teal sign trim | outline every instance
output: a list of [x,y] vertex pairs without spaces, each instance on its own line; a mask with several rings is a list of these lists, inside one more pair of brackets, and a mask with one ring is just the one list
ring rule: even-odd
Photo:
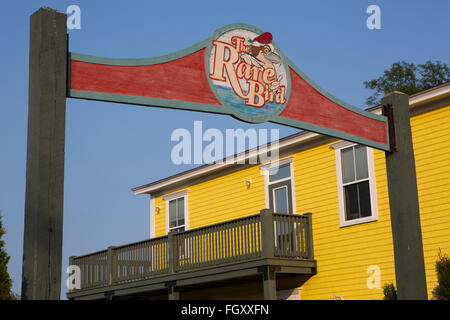
[[359,144],[364,145],[377,149],[385,151],[390,151],[389,142],[389,136],[387,136],[388,140],[388,144],[384,144],[380,143],[374,141],[340,131],[304,122],[297,120],[282,117],[278,117],[278,118],[270,122],[274,123],[279,124],[295,128],[300,128],[307,131],[313,132],[324,135],[337,138],[348,141],[354,142]]
[[185,101],[166,99],[154,98],[138,96],[119,94],[105,93],[88,91],[78,90],[70,90],[69,97],[74,98],[91,100],[111,102],[143,106],[168,108],[173,109],[195,111],[219,114],[229,114],[225,109],[219,106]]
[[70,60],[80,61],[97,64],[101,64],[117,66],[142,66],[159,64],[179,59],[198,51],[208,46],[211,40],[207,39],[188,48],[178,51],[174,53],[158,57],[149,58],[131,59],[123,59],[111,58],[99,57],[81,54],[74,53],[70,53]]

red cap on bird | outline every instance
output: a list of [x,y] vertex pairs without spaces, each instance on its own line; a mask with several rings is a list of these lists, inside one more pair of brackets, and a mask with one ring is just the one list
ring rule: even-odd
[[272,42],[272,34],[268,32],[266,32],[253,39],[253,42],[258,42],[264,45],[271,44]]
[[252,46],[257,47],[267,47],[269,51],[265,53],[267,53],[271,51],[273,52],[274,51],[274,47],[272,44],[272,34],[268,32],[266,32],[258,36],[252,40],[249,40]]

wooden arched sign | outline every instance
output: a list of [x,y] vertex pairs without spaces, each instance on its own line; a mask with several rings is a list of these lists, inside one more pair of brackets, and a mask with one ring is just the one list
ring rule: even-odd
[[389,138],[387,120],[385,116],[373,114],[347,104],[330,95],[314,83],[295,66],[278,48],[269,32],[264,32],[255,27],[243,24],[231,24],[216,31],[210,38],[184,50],[162,57],[142,59],[119,59],[103,58],[70,53],[70,65],[68,97],[98,100],[158,107],[173,108],[232,115],[245,122],[258,123],[268,121],[352,141],[383,150],[389,150]]

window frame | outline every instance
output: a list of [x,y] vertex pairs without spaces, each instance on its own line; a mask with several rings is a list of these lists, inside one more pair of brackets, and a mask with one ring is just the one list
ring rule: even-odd
[[[276,160],[266,164],[260,165],[260,169],[261,169],[264,176],[265,196],[265,204],[266,208],[270,209],[270,186],[276,184],[289,181],[290,182],[291,196],[291,206],[292,211],[289,215],[296,215],[297,213],[296,208],[294,168],[293,161],[295,156],[290,156],[285,158]],[[289,177],[288,177],[273,181],[270,181],[270,177],[269,173],[271,169],[284,166],[289,164],[290,168],[290,173]],[[279,242],[278,238],[282,233],[278,234],[278,229],[281,226],[276,222],[274,220],[274,227],[275,247],[277,247]],[[276,203],[275,196],[273,193],[273,205],[275,210]],[[299,246],[296,240],[295,242],[295,246]],[[272,193],[277,189],[278,188],[273,188]],[[294,231],[293,235],[297,234],[297,231]],[[287,199],[288,203],[289,208],[289,199]],[[295,225],[295,230],[297,228]]]
[[[293,162],[294,156],[290,156],[285,158],[276,160],[266,164],[260,165],[260,169],[261,169],[264,176],[265,202],[265,207],[270,209],[270,204],[269,185],[285,181],[290,180],[291,188],[292,210],[292,214],[296,214],[296,205],[294,175],[294,169]],[[283,166],[289,164],[290,168],[290,176],[285,178],[270,182],[269,178],[269,171],[274,168]]]
[[[184,231],[182,232],[189,230],[188,205],[188,188],[180,191],[169,194],[162,197],[165,202],[166,226],[166,235],[173,229],[181,228],[179,226],[173,228],[170,228],[170,207],[169,202],[177,199],[184,198]],[[190,255],[189,246],[189,239],[185,239],[184,248],[182,252],[180,250],[179,260],[187,259]]]
[[166,226],[166,234],[167,234],[173,229],[180,228],[179,226],[175,228],[170,228],[170,211],[169,202],[180,198],[184,198],[184,229],[185,231],[189,230],[188,205],[188,190],[186,189],[171,194],[165,195],[163,196],[163,200],[165,200],[165,204]]
[[[359,145],[356,143],[345,141],[340,141],[329,146],[335,150],[336,166],[336,173],[338,193],[340,223],[339,227],[344,227],[377,221],[378,219],[378,214],[377,199],[375,177],[373,153],[373,148],[366,146],[366,151],[368,171],[368,178],[356,180],[350,183],[343,184],[341,151],[344,149]],[[369,181],[369,187],[371,207],[371,216],[358,218],[350,220],[346,220],[344,187],[353,184],[359,183],[365,181]]]

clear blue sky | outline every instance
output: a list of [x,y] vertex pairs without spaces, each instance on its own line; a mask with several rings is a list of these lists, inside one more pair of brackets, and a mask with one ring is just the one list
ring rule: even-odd
[[[336,97],[355,106],[365,108],[365,99],[372,93],[363,87],[363,81],[377,77],[394,62],[402,60],[414,63],[437,60],[450,64],[450,23],[448,17],[450,6],[449,0],[416,1],[398,0],[394,1],[336,0],[218,1],[214,0],[200,1],[3,1],[0,14],[0,90],[2,101],[0,108],[0,208],[7,233],[5,237],[7,251],[11,258],[8,269],[14,281],[13,290],[20,294],[21,285],[25,188],[28,92],[29,16],[43,5],[65,12],[68,5],[77,4],[81,9],[81,30],[69,30],[70,51],[103,57],[134,58],[154,57],[181,50],[207,38],[216,30],[225,25],[238,22],[246,23],[272,33],[275,41],[285,55],[316,83]],[[191,168],[187,165],[175,166],[170,160],[170,153],[174,143],[170,141],[171,132],[178,128],[192,129],[194,120],[202,120],[204,128],[249,128],[249,125],[226,116],[89,101],[67,99],[66,137],[62,298],[65,298],[66,269],[69,255],[80,255],[105,248],[110,245],[119,245],[149,238],[149,196],[134,196],[130,189]],[[381,7],[382,30],[368,30],[366,26],[366,8],[373,3]],[[261,124],[257,128],[280,128],[281,137],[298,131],[269,124]]]

